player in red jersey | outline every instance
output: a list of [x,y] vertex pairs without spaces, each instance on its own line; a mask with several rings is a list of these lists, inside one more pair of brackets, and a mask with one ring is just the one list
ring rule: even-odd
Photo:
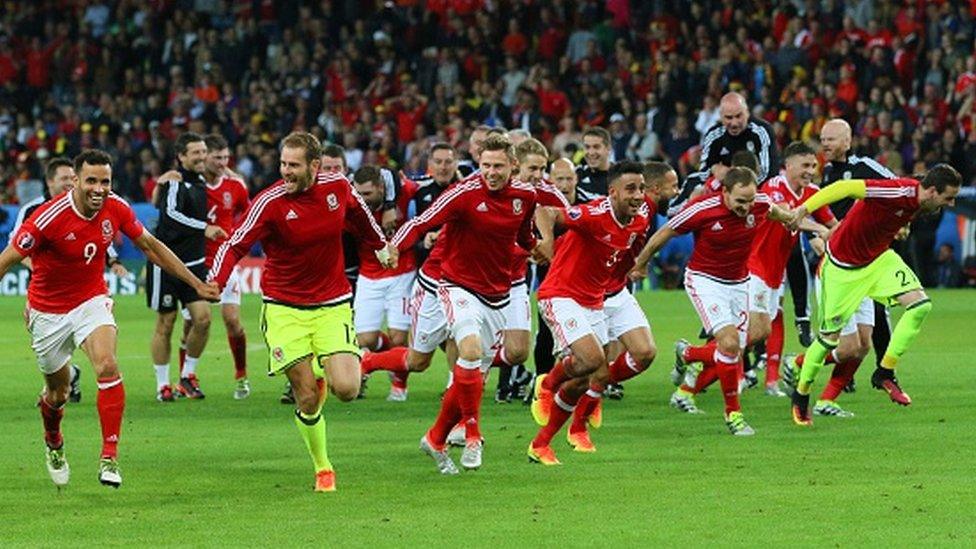
[[478,418],[483,386],[482,370],[490,365],[497,336],[504,328],[504,308],[510,298],[513,241],[528,251],[534,249],[536,240],[532,232],[532,217],[535,207],[536,193],[532,185],[511,179],[516,162],[513,147],[507,137],[492,135],[485,140],[479,161],[480,172],[443,193],[426,212],[404,224],[391,241],[401,250],[410,247],[430,228],[443,225],[449,236],[445,242],[438,293],[447,317],[448,331],[457,343],[459,357],[453,369],[453,382],[443,397],[440,413],[434,425],[421,439],[421,448],[437,462],[438,468],[444,474],[455,474],[458,470],[444,448],[448,431],[461,420],[466,426],[466,444],[460,462],[468,470],[480,467],[482,459],[482,443]]
[[27,322],[40,370],[44,374],[46,386],[39,402],[45,433],[47,468],[55,485],[62,486],[68,483],[70,471],[65,455],[60,426],[69,389],[69,364],[74,348],[81,347],[92,363],[98,382],[97,408],[103,434],[98,478],[102,484],[118,487],[121,483],[117,452],[125,400],[124,388],[116,357],[116,326],[112,311],[113,304],[103,277],[106,251],[119,232],[131,239],[146,255],[148,259],[195,289],[202,298],[216,300],[218,293],[215,287],[198,280],[170,250],[144,229],[127,203],[111,192],[112,182],[111,158],[101,150],[86,150],[74,159],[77,178],[73,189],[55,197],[40,207],[22,225],[7,248],[0,255],[0,276],[27,256],[31,258],[33,273],[28,292]]
[[[566,356],[547,374],[539,376],[535,383],[532,415],[541,428],[528,449],[529,460],[547,465],[560,464],[551,447],[551,440],[572,414],[577,403],[587,390],[590,376],[608,366],[604,348],[608,341],[608,328],[603,308],[606,292],[616,263],[622,259],[637,239],[646,232],[649,221],[644,195],[643,166],[638,162],[625,161],[611,166],[608,175],[608,197],[566,209],[546,208],[539,217],[539,227],[544,239],[541,246],[547,255],[551,245],[554,225],[565,227],[568,231],[555,242],[556,252],[549,271],[538,291],[539,307],[554,336],[558,353]],[[654,359],[652,346],[646,359]],[[641,369],[650,363],[634,365]]]
[[[749,306],[748,341],[751,346],[770,338],[767,348],[767,366],[766,393],[775,396],[786,396],[779,388],[778,378],[779,362],[783,347],[782,299],[784,294],[786,268],[791,252],[799,237],[799,233],[791,231],[776,221],[768,219],[759,225],[748,259],[749,281]],[[790,211],[819,190],[812,182],[817,173],[818,163],[815,150],[802,142],[793,142],[785,148],[783,153],[785,169],[778,175],[763,183],[761,189],[772,203]],[[672,405],[682,411],[693,413],[699,412],[693,397],[716,380],[717,370],[712,360],[716,344],[715,339],[703,346],[693,346],[683,338],[675,344],[675,367],[671,378],[676,383],[686,378],[672,396]],[[818,223],[806,220],[801,228],[825,237],[827,229],[836,225],[837,221],[827,208],[820,208],[812,214]],[[693,368],[690,375],[684,376],[688,364],[701,361],[705,366],[700,374]]]
[[717,341],[713,355],[725,400],[725,422],[733,435],[753,435],[754,431],[742,414],[738,396],[738,381],[742,367],[742,351],[746,346],[748,327],[748,255],[759,228],[767,216],[777,220],[789,220],[789,213],[770,203],[767,195],[757,192],[756,174],[747,168],[736,167],[730,169],[723,180],[723,192],[703,195],[694,200],[653,235],[639,255],[632,276],[643,277],[651,257],[676,235],[693,232],[695,236],[695,246],[686,270],[685,289],[706,330]]
[[889,246],[895,237],[916,215],[936,212],[944,206],[952,206],[961,186],[962,177],[948,164],[938,164],[921,179],[863,180],[842,180],[822,189],[792,212],[793,226],[809,212],[844,198],[859,198],[827,243],[827,251],[821,264],[819,278],[821,327],[819,337],[808,350],[793,397],[792,416],[796,425],[812,425],[809,408],[811,386],[828,353],[837,346],[840,333],[866,296],[889,306],[902,305],[905,311],[894,328],[889,346],[872,377],[872,386],[887,392],[893,402],[907,406],[912,400],[902,390],[894,374],[896,365],[918,334],[932,306],[916,275]]
[[[611,384],[619,384],[638,375],[647,369],[656,356],[656,346],[647,317],[628,287],[630,282],[629,273],[634,264],[635,257],[646,241],[646,230],[613,267],[605,294],[603,306],[610,342],[607,347],[608,367],[601,368],[590,377],[589,387],[577,404],[567,435],[570,444],[579,452],[596,451],[589,436],[588,425],[598,429],[602,424],[602,401],[606,387]],[[664,211],[668,203],[677,193],[678,176],[668,164],[661,162],[648,162],[643,164],[645,191],[644,200],[648,210],[649,230],[653,224],[658,211]]]
[[[503,332],[502,343],[495,352],[491,366],[499,368],[499,378],[496,402],[508,402],[517,395],[512,392],[517,392],[528,383],[530,376],[523,364],[528,357],[531,331],[531,309],[527,279],[529,254],[516,245],[512,267],[510,300],[504,311],[505,317],[505,328]],[[536,190],[536,206],[546,206],[568,208],[569,204],[562,193],[544,179],[549,153],[540,141],[530,137],[515,146],[515,154],[518,161],[518,173],[516,177],[519,181],[532,184]]]
[[316,473],[315,491],[335,491],[335,475],[327,454],[325,421],[321,411],[326,395],[325,379],[333,394],[343,401],[355,400],[360,386],[359,349],[355,341],[351,307],[352,289],[345,276],[342,258],[342,231],[348,230],[367,243],[385,266],[396,266],[395,252],[386,243],[382,231],[362,199],[343,175],[320,173],[321,146],[313,134],[295,132],[282,139],[280,167],[282,178],[255,197],[241,224],[219,249],[208,277],[222,286],[227,283],[236,264],[257,241],[261,242],[267,258],[262,278],[263,301],[262,326],[269,352],[268,375],[285,374],[291,383],[297,405],[295,422],[310,452]]
[[[359,263],[359,273],[353,307],[357,344],[365,350],[372,352],[384,351],[394,347],[405,349],[410,321],[409,306],[412,288],[416,275],[416,254],[413,248],[405,250],[399,257],[396,269],[385,269],[364,240],[357,240]],[[365,166],[357,170],[353,178],[357,190],[363,198],[378,224],[382,221],[383,206],[386,200],[384,184],[380,169],[374,166]],[[397,229],[404,222],[409,204],[418,190],[415,182],[403,178],[397,201]],[[406,401],[406,387],[392,384],[387,401]],[[384,320],[387,326],[388,334],[381,332]]]

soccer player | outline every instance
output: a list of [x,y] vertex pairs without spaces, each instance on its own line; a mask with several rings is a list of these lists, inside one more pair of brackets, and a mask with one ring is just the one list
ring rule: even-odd
[[[203,174],[206,181],[208,223],[218,226],[228,235],[234,230],[250,202],[249,192],[244,182],[228,168],[230,156],[227,140],[218,134],[210,134],[203,138],[208,149]],[[233,395],[236,400],[246,399],[250,393],[250,385],[247,376],[246,358],[247,350],[245,331],[240,319],[241,288],[239,269],[235,268],[221,295],[220,306],[234,365],[235,390]],[[207,239],[205,249],[205,264],[208,270],[219,247],[226,239],[225,235],[212,239]],[[188,312],[184,309],[184,330],[180,353],[180,364],[181,378],[185,366],[186,340],[192,325]],[[170,172],[161,176],[160,181],[179,180],[179,172]]]
[[[590,376],[608,365],[604,347],[609,342],[607,320],[603,310],[605,296],[615,265],[646,230],[649,222],[644,196],[643,166],[638,162],[626,161],[611,166],[608,174],[610,196],[594,202],[565,209],[545,209],[539,220],[545,254],[552,245],[553,226],[562,226],[569,230],[555,243],[556,251],[549,273],[539,290],[539,306],[556,339],[558,351],[566,356],[549,372],[536,379],[532,406],[533,417],[541,428],[528,447],[529,460],[547,465],[560,464],[551,446],[551,441],[565,423],[588,388]],[[647,352],[638,357],[624,353],[614,364],[615,368],[644,370],[654,357],[653,342],[641,341]],[[579,441],[570,435],[570,443],[581,451],[595,451],[588,437]],[[650,338],[649,330],[637,336]]]
[[359,349],[355,341],[351,306],[352,289],[345,277],[341,254],[343,229],[368,243],[385,266],[396,266],[396,254],[386,243],[381,229],[360,196],[341,173],[321,173],[321,144],[312,134],[295,131],[282,139],[280,153],[281,179],[257,195],[233,235],[218,250],[208,277],[221,287],[227,283],[236,264],[260,240],[267,257],[262,279],[263,294],[262,327],[269,352],[268,375],[286,374],[296,399],[295,422],[311,456],[315,471],[315,491],[335,491],[336,482],[334,470],[327,453],[325,420],[321,411],[328,387],[342,402],[356,399],[360,384]]
[[893,330],[890,345],[872,376],[872,386],[887,392],[892,401],[901,405],[910,405],[912,399],[901,389],[894,372],[898,362],[916,337],[932,306],[916,275],[889,246],[897,234],[917,215],[937,212],[942,206],[952,206],[961,186],[961,175],[948,164],[940,164],[933,167],[920,181],[910,178],[887,180],[841,180],[819,191],[792,212],[794,224],[809,212],[844,198],[859,198],[828,242],[818,281],[820,289],[820,335],[807,352],[793,398],[792,414],[795,424],[812,425],[809,407],[811,386],[828,353],[837,346],[840,333],[866,297],[891,306],[898,304],[906,309]]
[[[756,433],[744,418],[739,401],[738,381],[742,367],[742,351],[746,345],[748,325],[748,255],[759,227],[768,216],[778,220],[789,220],[789,213],[770,203],[766,194],[757,191],[756,174],[747,168],[730,168],[723,180],[723,191],[706,194],[691,201],[685,209],[653,234],[637,258],[631,277],[646,277],[646,269],[651,257],[676,235],[691,232],[695,234],[695,245],[685,273],[685,289],[705,329],[715,340],[713,356],[725,401],[725,422],[732,435],[748,436]],[[709,357],[689,357],[696,360],[705,360]]]
[[[826,362],[834,364],[830,379],[814,406],[814,415],[853,418],[853,413],[841,407],[837,401],[845,389],[854,387],[854,375],[873,345],[878,366],[886,352],[890,336],[890,329],[885,305],[865,297],[858,310],[841,331],[837,348],[827,355]],[[823,172],[822,188],[842,179],[895,179],[896,175],[871,158],[858,156],[851,153],[851,129],[848,123],[842,119],[831,119],[821,129],[821,142],[826,162]],[[855,202],[850,199],[842,199],[829,206],[838,219],[843,219]],[[785,374],[795,374],[802,365],[805,357],[801,353],[792,364],[787,360]]]
[[426,212],[404,224],[391,241],[401,250],[411,246],[429,229],[442,225],[449,236],[445,242],[438,294],[446,314],[448,331],[457,344],[459,356],[453,370],[453,382],[444,395],[436,422],[421,439],[421,449],[434,459],[441,474],[454,474],[458,471],[444,446],[451,428],[460,421],[466,427],[466,442],[461,459],[462,467],[476,470],[482,463],[482,442],[478,417],[484,382],[482,372],[491,362],[496,336],[505,327],[503,310],[510,298],[513,241],[526,250],[534,250],[536,241],[531,229],[536,193],[533,186],[512,179],[516,160],[511,142],[503,135],[491,135],[485,139],[479,160],[480,172],[442,194]]
[[[160,214],[155,236],[170,248],[200,280],[204,280],[207,272],[206,265],[205,241],[228,236],[222,228],[208,222],[206,182],[203,175],[207,158],[207,147],[203,137],[197,133],[187,132],[177,138],[175,145],[178,160],[180,180],[161,184],[157,204]],[[172,332],[180,304],[188,310],[192,324],[186,339],[186,358],[176,390],[185,398],[200,399],[205,398],[195,374],[197,365],[209,337],[210,305],[200,297],[191,285],[165,274],[159,265],[150,261],[147,265],[146,288],[148,306],[157,312],[157,321],[151,344],[151,353],[157,380],[157,401],[172,402],[175,398],[169,375]]]
[[608,191],[608,172],[610,165],[611,143],[611,136],[605,128],[599,127],[590,127],[585,129],[582,135],[585,154],[585,163],[577,168],[577,191],[585,203],[592,200],[606,196]]
[[70,470],[65,454],[61,425],[70,385],[69,363],[75,347],[81,347],[92,363],[98,383],[96,405],[101,425],[102,443],[99,466],[99,482],[118,488],[122,481],[117,459],[125,396],[116,356],[116,326],[103,274],[106,251],[118,232],[125,234],[156,264],[192,288],[201,298],[217,300],[217,289],[196,278],[168,248],[145,230],[128,204],[112,192],[111,158],[100,150],[86,150],[74,159],[77,178],[71,190],[53,197],[23,223],[11,242],[0,255],[0,276],[26,257],[32,258],[33,276],[28,291],[27,321],[39,367],[45,379],[45,388],[39,403],[45,434],[47,468],[54,484],[62,486],[69,482]]
[[[360,271],[353,305],[356,336],[358,346],[371,352],[384,351],[394,347],[405,349],[410,321],[409,306],[412,288],[415,278],[416,260],[414,248],[404,250],[395,269],[386,269],[378,260],[367,240],[357,240]],[[365,201],[376,221],[380,224],[385,198],[385,190],[381,170],[374,166],[362,166],[355,174],[353,179],[356,189]],[[409,204],[417,190],[417,184],[405,179],[398,200],[399,224],[404,222]],[[407,395],[405,385],[393,383],[387,401],[405,401]],[[384,319],[388,328],[388,335],[381,331]]]
[[[522,363],[528,358],[531,326],[531,308],[528,290],[528,254],[516,246],[512,271],[511,298],[504,311],[506,321],[502,344],[495,353],[492,366],[500,368],[496,402],[510,402],[528,384],[530,376]],[[549,155],[548,151],[540,141],[530,137],[521,141],[515,148],[515,154],[518,161],[518,172],[516,177],[519,181],[533,185],[536,190],[536,205],[567,208],[569,204],[557,188],[544,181],[544,177]]]
[[730,92],[721,97],[719,108],[720,118],[702,137],[702,146],[700,171],[707,171],[713,166],[720,163],[729,164],[728,160],[732,154],[742,150],[747,150],[757,156],[759,162],[758,181],[763,182],[773,175],[773,170],[780,166],[773,129],[766,121],[751,116],[745,99],[740,93]]
[[[766,394],[773,396],[787,396],[779,388],[779,358],[782,352],[784,337],[781,306],[784,293],[784,279],[791,251],[797,243],[799,234],[768,218],[761,224],[753,241],[748,260],[749,282],[749,300],[748,341],[751,346],[769,339],[767,351]],[[778,175],[766,181],[761,188],[771,202],[789,211],[819,190],[812,182],[817,173],[818,163],[815,150],[801,142],[793,142],[784,149],[784,170]],[[672,397],[672,404],[680,410],[693,413],[697,411],[693,396],[715,381],[716,369],[711,361],[714,354],[715,341],[701,347],[693,347],[683,338],[676,343],[675,351],[676,361],[674,379],[680,379],[692,357],[696,357],[707,365],[694,382],[687,381],[678,388]],[[803,229],[816,231],[822,236],[837,223],[829,209],[824,207],[812,213],[818,223],[805,220]]]

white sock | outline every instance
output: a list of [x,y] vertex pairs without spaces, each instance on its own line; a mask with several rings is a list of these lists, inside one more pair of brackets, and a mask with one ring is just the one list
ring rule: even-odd
[[195,375],[195,371],[199,357],[194,357],[186,356],[183,369],[183,371],[180,377],[187,378],[191,375]]
[[156,375],[157,385],[157,389],[160,390],[164,386],[169,385],[169,364],[164,364],[162,365],[154,365]]

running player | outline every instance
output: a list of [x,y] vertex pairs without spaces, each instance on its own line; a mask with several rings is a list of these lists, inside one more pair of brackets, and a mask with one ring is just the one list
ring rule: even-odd
[[905,311],[893,330],[890,345],[872,376],[872,386],[887,392],[893,402],[906,406],[911,404],[911,398],[901,389],[894,372],[897,364],[917,335],[932,306],[916,275],[889,246],[900,230],[918,215],[937,212],[942,206],[952,206],[961,186],[961,175],[948,164],[938,164],[920,180],[910,178],[887,180],[842,180],[822,189],[792,212],[794,225],[809,212],[844,198],[859,198],[829,241],[819,277],[821,326],[818,338],[808,350],[793,397],[792,415],[796,425],[812,425],[809,407],[811,386],[828,353],[837,346],[840,333],[866,297],[890,306],[897,304],[905,307]]
[[321,411],[328,387],[342,402],[356,399],[360,385],[359,348],[355,343],[351,307],[352,290],[344,274],[341,233],[345,228],[369,244],[385,266],[396,266],[395,252],[386,244],[382,231],[366,205],[343,175],[320,173],[321,147],[314,135],[295,131],[281,141],[280,163],[281,179],[257,195],[234,234],[218,250],[208,277],[222,286],[227,283],[236,264],[260,240],[267,258],[262,279],[264,299],[262,326],[269,351],[268,375],[286,374],[296,398],[295,422],[312,458],[316,474],[315,491],[335,491],[335,474],[327,453],[325,420]]
[[27,321],[35,354],[46,385],[39,403],[45,434],[47,468],[54,483],[61,487],[69,482],[70,470],[65,455],[61,424],[70,384],[69,363],[75,347],[81,347],[92,363],[98,383],[97,408],[101,426],[102,440],[98,477],[101,484],[117,487],[123,482],[116,458],[125,402],[125,392],[116,357],[116,326],[112,311],[113,303],[103,277],[106,250],[119,232],[125,234],[157,265],[192,288],[201,298],[216,300],[219,294],[214,286],[205,284],[191,273],[173,253],[144,229],[127,203],[112,192],[111,158],[103,151],[86,150],[75,158],[74,167],[77,177],[73,189],[52,198],[23,223],[11,243],[0,255],[0,276],[26,257],[32,258],[33,276],[28,291]]

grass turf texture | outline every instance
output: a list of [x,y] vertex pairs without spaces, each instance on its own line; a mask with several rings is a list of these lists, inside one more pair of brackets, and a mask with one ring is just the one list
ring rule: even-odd
[[[124,484],[118,491],[97,484],[98,436],[93,374],[84,355],[75,355],[83,370],[83,402],[68,405],[64,426],[72,483],[59,494],[44,469],[41,421],[34,405],[41,382],[21,319],[23,298],[0,299],[0,339],[4,383],[0,409],[4,442],[0,458],[0,546],[123,544],[266,545],[531,545],[755,545],[761,543],[813,545],[976,545],[976,524],[972,523],[976,409],[972,404],[974,342],[969,334],[976,307],[976,291],[933,291],[934,311],[899,369],[899,377],[915,404],[900,409],[868,384],[874,356],[858,373],[858,393],[841,395],[842,404],[856,413],[855,419],[816,418],[813,429],[796,428],[790,421],[787,399],[766,398],[758,388],[743,395],[744,412],[759,434],[750,438],[731,437],[724,428],[720,392],[713,388],[697,400],[707,415],[683,415],[667,406],[673,341],[698,333],[698,323],[683,292],[640,293],[639,299],[649,314],[661,353],[650,371],[627,384],[625,400],[605,402],[605,427],[592,433],[599,452],[589,455],[572,453],[562,432],[553,444],[564,465],[553,469],[527,463],[525,450],[536,429],[526,406],[493,404],[494,374],[483,405],[483,431],[487,440],[483,469],[453,477],[438,476],[432,461],[417,450],[418,439],[434,418],[447,372],[441,354],[428,373],[411,377],[408,403],[386,403],[388,384],[382,371],[371,379],[367,400],[345,403],[331,397],[326,406],[330,451],[338,476],[337,494],[313,494],[311,461],[292,422],[293,408],[277,403],[283,380],[264,377],[265,352],[257,325],[259,301],[246,295],[243,314],[248,333],[252,396],[246,401],[233,401],[232,364],[216,307],[210,343],[198,371],[207,400],[158,404],[148,348],[154,320],[140,296],[119,298],[114,309],[121,328],[118,353],[128,395],[120,452]],[[786,351],[800,350],[789,319]],[[817,392],[830,374],[827,367],[818,378]]]

